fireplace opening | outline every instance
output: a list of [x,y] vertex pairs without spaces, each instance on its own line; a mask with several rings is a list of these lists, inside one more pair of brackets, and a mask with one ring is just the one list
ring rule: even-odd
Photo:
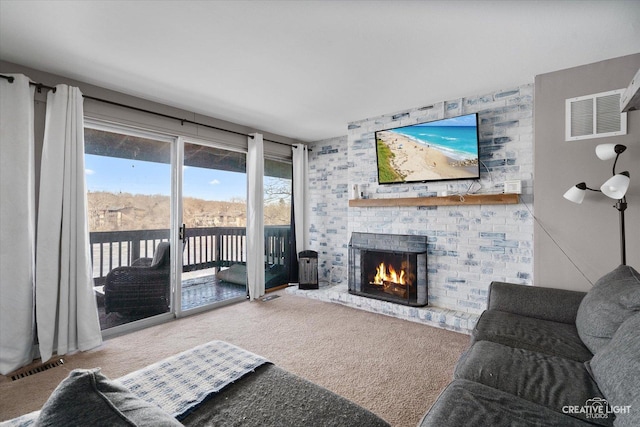
[[364,292],[374,294],[381,296],[391,296],[409,301],[416,299],[416,286],[415,286],[417,271],[416,260],[416,254],[366,250],[363,250],[361,258],[363,264],[361,268],[362,276],[362,282],[364,286]]
[[428,304],[427,285],[427,247],[426,237],[421,236],[390,235],[366,233],[352,233],[352,237],[349,247],[349,292],[358,295],[413,306],[423,306]]

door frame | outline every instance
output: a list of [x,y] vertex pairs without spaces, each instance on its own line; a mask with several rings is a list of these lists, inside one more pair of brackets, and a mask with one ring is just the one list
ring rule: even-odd
[[183,199],[184,144],[188,143],[201,145],[239,153],[247,154],[247,150],[238,146],[228,145],[220,141],[181,135],[177,132],[169,132],[151,129],[141,126],[132,125],[116,121],[107,120],[89,115],[84,116],[84,127],[93,129],[145,138],[169,143],[171,152],[170,225],[169,239],[172,244],[170,249],[171,263],[170,293],[171,299],[171,308],[169,312],[131,322],[102,331],[103,338],[113,337],[151,326],[163,323],[174,318],[180,318],[196,314],[226,305],[242,301],[247,298],[239,297],[183,311],[181,297],[181,282],[183,257],[182,244],[173,244],[181,241],[179,236],[182,223]]
[[[171,156],[171,174],[170,203],[171,207],[170,212],[170,225],[169,242],[175,242],[175,235],[179,232],[175,229],[174,194],[174,189],[176,177],[174,159],[177,154],[176,150],[178,137],[170,133],[152,130],[127,124],[103,119],[89,115],[85,115],[84,118],[83,128],[88,128],[125,135],[150,139],[170,144]],[[107,339],[149,327],[164,323],[175,318],[175,291],[176,287],[175,278],[175,272],[176,268],[172,258],[171,266],[170,281],[171,290],[170,295],[170,311],[130,322],[101,331],[103,339]],[[171,258],[174,254],[175,244],[171,244]]]
[[[174,157],[176,162],[173,166],[173,172],[172,183],[175,187],[172,190],[172,215],[175,221],[172,225],[171,235],[175,242],[181,241],[180,236],[180,228],[184,222],[183,213],[184,155],[184,148],[185,144],[192,144],[204,146],[237,153],[247,154],[247,150],[236,147],[231,147],[215,141],[187,136],[178,136],[176,140]],[[172,287],[172,304],[174,304],[174,311],[176,318],[181,318],[200,313],[231,304],[246,300],[246,297],[236,297],[193,308],[183,311],[181,298],[182,282],[182,266],[183,260],[182,245],[172,245],[171,254],[173,260],[172,265],[172,283],[175,283],[175,287]]]

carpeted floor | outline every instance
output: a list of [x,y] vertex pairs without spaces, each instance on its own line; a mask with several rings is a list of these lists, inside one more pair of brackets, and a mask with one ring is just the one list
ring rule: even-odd
[[16,381],[0,376],[0,420],[5,420],[40,408],[56,385],[74,368],[101,367],[104,374],[111,378],[115,378],[174,354],[214,339],[224,340],[265,357],[280,367],[329,389],[367,408],[395,426],[415,426],[451,378],[456,361],[470,340],[466,335],[338,305],[291,295],[278,291],[280,297],[266,301],[243,302],[108,340],[98,349],[65,357],[64,365]]

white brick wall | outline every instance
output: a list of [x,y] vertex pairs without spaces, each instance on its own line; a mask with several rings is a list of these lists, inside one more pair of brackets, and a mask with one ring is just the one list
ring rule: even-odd
[[347,228],[348,218],[348,151],[347,136],[317,142],[310,145],[311,150],[309,158],[310,201],[311,205],[310,248],[318,252],[319,270],[319,280],[327,282],[340,283],[345,282],[347,278],[347,258],[348,232]]
[[[497,280],[526,284],[532,283],[533,261],[532,175],[533,171],[533,84],[483,95],[441,102],[428,109],[417,108],[350,123],[347,136],[316,142],[310,145],[310,184],[311,216],[310,239],[311,249],[319,251],[320,281],[342,283],[346,282],[347,248],[351,231],[426,235],[429,239],[428,271],[429,291],[429,304],[460,313],[479,314],[486,306],[487,291],[490,281]],[[450,193],[465,192],[472,181],[452,181],[424,184],[378,185],[374,134],[376,130],[478,112],[480,121],[480,158],[487,168],[481,167],[482,192],[501,192],[504,180],[522,180],[522,202],[516,205],[412,207],[402,208],[348,208],[349,186],[359,184],[370,197],[381,198],[432,196],[445,189]]]

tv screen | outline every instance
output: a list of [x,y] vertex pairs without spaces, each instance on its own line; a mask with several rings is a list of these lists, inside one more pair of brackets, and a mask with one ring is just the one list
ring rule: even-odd
[[378,131],[375,132],[377,155],[378,183],[385,184],[470,179],[480,178],[479,159],[478,119],[475,113],[430,122]]

